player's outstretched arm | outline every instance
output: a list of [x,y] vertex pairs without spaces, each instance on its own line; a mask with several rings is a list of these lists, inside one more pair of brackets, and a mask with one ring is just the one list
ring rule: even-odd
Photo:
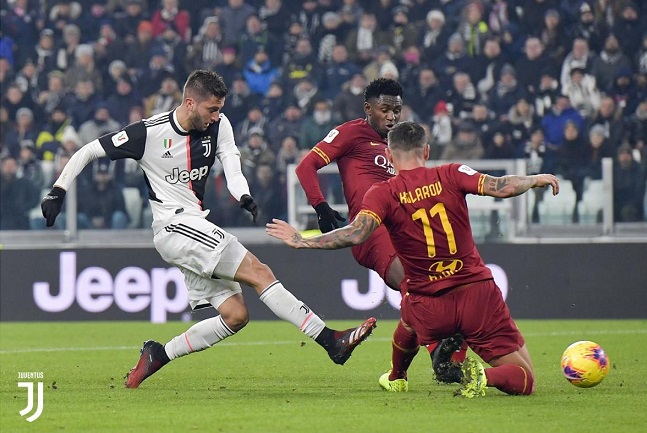
[[297,230],[284,221],[277,219],[273,219],[273,222],[266,224],[266,230],[269,235],[283,241],[288,245],[294,248],[323,249],[339,249],[356,245],[363,243],[373,232],[379,225],[375,219],[367,215],[359,214],[349,225],[324,234],[308,238],[303,238]]
[[484,183],[484,189],[483,194],[489,196],[500,198],[507,198],[517,196],[526,192],[531,188],[535,188],[551,186],[553,195],[559,194],[559,181],[557,177],[551,174],[536,174],[538,175],[524,176],[512,175],[497,177],[486,175]]

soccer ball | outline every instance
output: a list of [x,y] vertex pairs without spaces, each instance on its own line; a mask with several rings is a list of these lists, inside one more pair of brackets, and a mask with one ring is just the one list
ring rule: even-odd
[[567,347],[562,356],[561,363],[562,370],[564,375],[569,382],[578,387],[585,388],[593,387],[599,384],[606,376],[609,370],[609,360],[606,353],[600,345],[590,341],[578,341]]

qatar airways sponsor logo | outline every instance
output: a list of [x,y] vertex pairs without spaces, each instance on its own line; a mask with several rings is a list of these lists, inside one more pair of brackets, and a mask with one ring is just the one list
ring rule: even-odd
[[[125,313],[136,313],[150,308],[150,320],[154,323],[167,322],[167,313],[179,313],[184,311],[188,304],[188,294],[181,271],[175,267],[167,268],[153,268],[149,272],[139,267],[131,266],[121,269],[114,276],[107,270],[98,266],[92,266],[78,271],[76,252],[61,252],[59,256],[59,288],[55,287],[48,282],[34,282],[33,287],[33,297],[36,305],[43,311],[53,313],[63,312],[71,307],[75,302],[83,310],[89,313],[101,313],[114,305]],[[169,284],[174,288],[175,295],[169,298]]]
[[[341,283],[341,292],[344,303],[349,307],[355,310],[367,311],[380,307],[385,299],[392,308],[400,310],[400,305],[401,297],[400,293],[388,287],[376,272],[369,270],[368,291],[360,290],[359,283],[357,279],[344,279]],[[508,288],[508,278],[506,273],[499,265],[493,264],[487,264],[493,275],[495,282],[500,289],[504,300],[507,298]]]
[[389,175],[395,176],[395,171],[393,166],[388,160],[385,155],[376,155],[374,159],[374,164],[386,170]]
[[196,181],[201,179],[208,174],[208,166],[201,166],[203,167],[196,168],[189,170],[179,170],[179,168],[175,167],[170,175],[165,176],[166,181],[171,184],[175,184],[179,182],[183,183],[187,183],[190,181]]

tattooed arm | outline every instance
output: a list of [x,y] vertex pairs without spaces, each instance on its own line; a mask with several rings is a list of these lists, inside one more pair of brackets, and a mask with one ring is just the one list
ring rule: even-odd
[[559,181],[554,175],[550,174],[536,174],[538,175],[524,176],[509,175],[500,177],[494,177],[487,175],[485,177],[483,194],[489,196],[501,198],[505,198],[517,196],[524,193],[532,188],[544,187],[550,185],[552,188],[553,195],[557,195],[559,191]]
[[282,220],[273,219],[273,222],[266,225],[266,230],[269,235],[281,240],[293,248],[324,249],[339,249],[356,245],[363,243],[373,232],[380,225],[375,218],[360,213],[349,225],[324,234],[308,238],[303,238],[297,230]]

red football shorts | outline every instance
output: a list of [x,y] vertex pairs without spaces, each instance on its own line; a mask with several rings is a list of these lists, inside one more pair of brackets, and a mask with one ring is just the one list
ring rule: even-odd
[[401,305],[402,319],[416,331],[420,345],[426,345],[450,336],[458,332],[463,334],[468,345],[486,362],[519,350],[524,344],[524,340],[512,318],[500,292],[493,280],[484,280],[451,290],[438,296],[432,296],[408,293],[403,298]]
[[353,256],[359,264],[378,273],[383,280],[387,282],[388,271],[390,266],[397,256],[388,232],[384,226],[380,225],[366,241],[361,244],[352,247],[352,252]]

